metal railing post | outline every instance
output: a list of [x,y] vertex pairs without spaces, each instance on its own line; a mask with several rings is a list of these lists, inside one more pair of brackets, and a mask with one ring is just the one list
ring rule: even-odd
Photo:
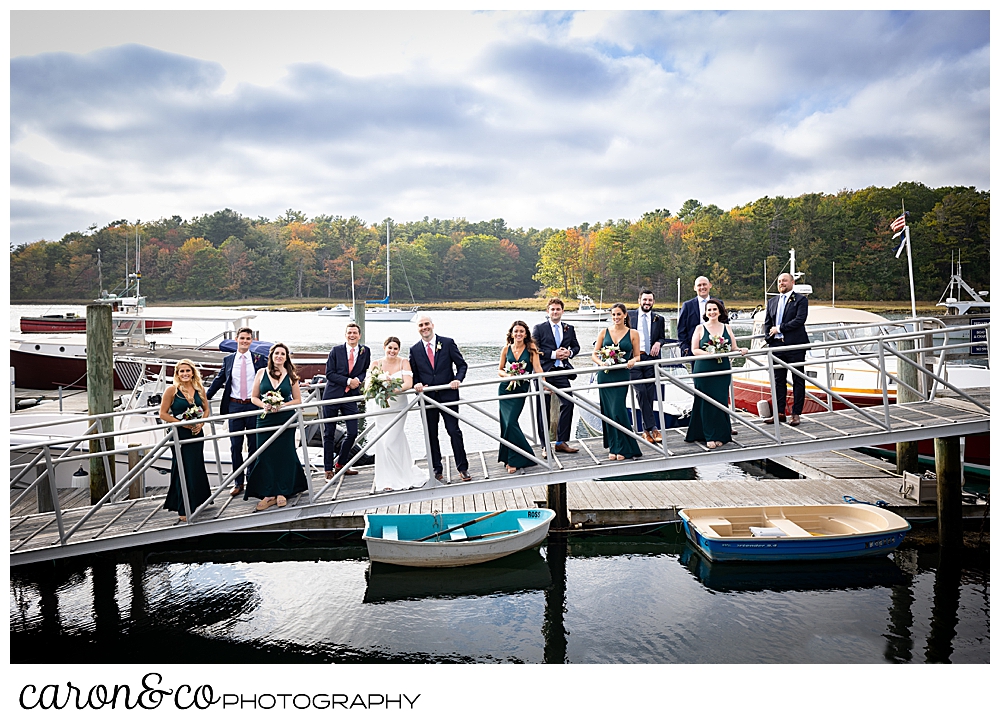
[[311,463],[309,457],[308,441],[304,421],[304,415],[301,407],[296,410],[297,423],[300,439],[300,446],[303,456],[303,465],[306,476],[308,493],[310,502],[313,502],[313,473]]
[[178,428],[175,427],[171,432],[173,436],[173,461],[177,469],[180,486],[180,490],[185,511],[186,524],[191,524],[191,510],[187,487],[180,442]]
[[[776,442],[781,443],[781,436],[779,415],[777,401],[776,385],[774,363],[774,354],[771,348],[768,348],[767,352],[770,383],[772,402],[772,418]],[[787,401],[787,388],[786,391],[786,398],[783,403]],[[787,370],[786,372],[786,380],[787,378]],[[785,409],[783,404],[782,409]]]
[[45,457],[48,480],[59,534],[60,544],[65,545],[65,537],[64,526],[55,475],[55,466],[52,464],[49,445],[45,445]]

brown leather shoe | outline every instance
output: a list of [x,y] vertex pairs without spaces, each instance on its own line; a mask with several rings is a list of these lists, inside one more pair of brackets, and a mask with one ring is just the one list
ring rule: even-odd
[[792,426],[799,426],[801,421],[800,420],[800,416],[793,414],[788,422]]
[[339,472],[342,470],[344,475],[355,475],[360,474],[356,470],[349,468],[345,468],[339,464],[335,466],[336,471]]
[[234,497],[239,495],[244,492],[244,485],[236,485],[231,492],[230,495]]
[[650,433],[655,443],[662,443],[662,436],[660,430],[656,429],[652,429]]
[[554,450],[558,452],[570,454],[579,452],[579,449],[571,447],[566,443],[560,443],[555,446]]
[[656,441],[650,432],[646,431],[644,431],[642,436],[645,441],[655,444],[657,442]]
[[443,481],[443,474],[441,473],[435,473],[434,478],[438,481]]
[[466,471],[459,471],[459,474],[462,481],[467,482],[472,481],[472,476]]

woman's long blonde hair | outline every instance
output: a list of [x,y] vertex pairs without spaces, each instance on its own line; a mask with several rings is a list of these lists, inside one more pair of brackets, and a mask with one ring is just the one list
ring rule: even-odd
[[174,364],[173,386],[179,391],[180,385],[177,372],[178,367],[186,364],[192,369],[193,373],[192,384],[199,393],[203,402],[207,401],[207,397],[199,370],[190,359],[184,358]]

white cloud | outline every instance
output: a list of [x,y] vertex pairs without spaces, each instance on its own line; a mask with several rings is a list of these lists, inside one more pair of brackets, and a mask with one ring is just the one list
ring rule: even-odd
[[635,218],[651,208],[678,208],[687,197],[727,207],[759,198],[918,180],[931,185],[989,185],[989,16],[972,13],[274,13],[182,13],[14,13],[12,17],[11,120],[11,241],[51,238],[110,219],[201,215],[227,206],[249,216],[274,216],[286,209],[403,220],[424,217],[504,218],[514,226],[560,226],[610,218]]

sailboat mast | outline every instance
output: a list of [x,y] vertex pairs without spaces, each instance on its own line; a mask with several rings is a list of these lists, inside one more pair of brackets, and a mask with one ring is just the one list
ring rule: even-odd
[[136,223],[135,252],[135,271],[136,283],[135,287],[136,301],[136,311],[138,314],[139,306],[140,292],[139,288],[140,280],[140,250],[139,227],[139,219]]
[[387,218],[386,225],[387,236],[386,269],[386,307],[388,310],[390,295],[390,223]]

